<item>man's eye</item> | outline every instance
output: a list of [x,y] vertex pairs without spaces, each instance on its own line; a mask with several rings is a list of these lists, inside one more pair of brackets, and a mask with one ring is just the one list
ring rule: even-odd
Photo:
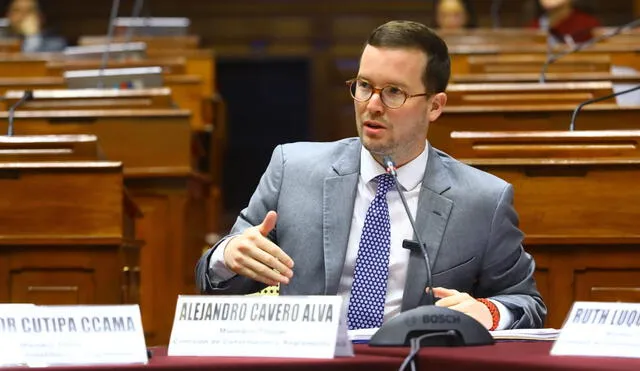
[[403,93],[404,92],[400,89],[395,87],[387,87],[387,90],[389,94],[394,95],[402,95]]

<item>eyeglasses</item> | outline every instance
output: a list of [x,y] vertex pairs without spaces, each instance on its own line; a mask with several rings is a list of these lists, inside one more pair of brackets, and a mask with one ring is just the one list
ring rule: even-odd
[[380,96],[382,103],[387,107],[391,109],[395,109],[399,108],[410,98],[429,95],[428,93],[416,94],[410,95],[400,88],[389,85],[382,88],[376,88],[364,80],[355,78],[346,81],[346,84],[349,88],[350,93],[354,100],[361,102],[367,102],[376,92]]

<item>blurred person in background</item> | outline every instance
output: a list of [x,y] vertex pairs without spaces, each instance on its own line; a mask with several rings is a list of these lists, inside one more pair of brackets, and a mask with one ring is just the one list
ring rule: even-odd
[[593,29],[601,26],[600,20],[593,16],[587,6],[573,0],[537,0],[537,10],[538,18],[533,21],[531,26],[537,28],[547,31],[554,37],[555,41],[570,44],[581,43],[590,40],[593,36]]
[[435,3],[435,7],[436,25],[438,29],[445,30],[463,30],[477,27],[476,13],[470,0],[437,0]]
[[22,52],[53,52],[62,51],[66,46],[66,40],[59,36],[53,34],[50,30],[45,28],[45,17],[41,2],[36,0],[11,0],[6,10],[6,14],[12,33],[22,39]]

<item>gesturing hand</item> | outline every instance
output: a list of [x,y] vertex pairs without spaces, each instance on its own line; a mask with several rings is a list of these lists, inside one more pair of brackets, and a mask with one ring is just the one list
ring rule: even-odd
[[489,329],[493,326],[493,321],[491,313],[486,305],[472,297],[466,293],[462,293],[456,290],[439,287],[432,289],[435,297],[442,298],[436,302],[435,306],[445,307],[464,313],[472,317],[482,324],[485,328]]
[[247,229],[242,234],[231,239],[224,250],[223,256],[226,267],[236,273],[271,286],[281,283],[288,284],[293,275],[292,269],[294,264],[293,260],[278,246],[272,242],[266,237],[276,224],[278,214],[274,211],[269,211],[261,224]]

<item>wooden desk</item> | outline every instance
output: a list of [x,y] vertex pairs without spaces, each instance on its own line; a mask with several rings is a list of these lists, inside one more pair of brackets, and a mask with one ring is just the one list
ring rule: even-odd
[[[527,55],[501,55],[469,56],[466,59],[468,67],[468,73],[506,73],[529,72],[539,72],[547,59],[547,56],[543,54],[531,54]],[[585,55],[575,54],[566,56],[549,65],[548,72],[606,72],[610,71],[612,62],[610,56],[606,55]]]
[[[146,243],[141,256],[141,309],[148,345],[168,342],[172,323],[176,297],[179,293],[196,293],[193,270],[205,244],[205,210],[209,188],[208,179],[194,171],[191,142],[192,138],[187,111],[175,110],[148,110],[16,111],[15,134],[96,134],[107,159],[122,161],[124,166],[125,183],[144,216],[136,225],[136,235]],[[0,131],[6,130],[6,120],[0,114]]]
[[[180,108],[191,111],[190,119],[193,130],[198,131],[206,130],[208,123],[203,121],[203,103],[209,96],[202,96],[202,77],[193,75],[170,75],[164,77],[166,87],[170,88],[173,99]],[[0,95],[4,95],[7,91],[16,90],[63,90],[67,88],[63,78],[59,76],[46,76],[44,77],[12,77],[0,78]],[[125,107],[120,106],[119,109],[125,109]]]
[[[602,40],[603,43],[623,44],[632,45],[638,45],[638,42],[640,42],[640,32],[638,32],[637,28],[630,28],[619,34],[614,37],[611,37],[605,40]],[[593,30],[593,35],[596,37],[602,36],[606,34],[610,34],[615,31],[615,27],[599,27]]]
[[[580,72],[578,73],[566,72],[560,73],[549,73],[545,74],[545,79],[547,83],[556,82],[589,82],[602,81],[614,83],[640,83],[640,73],[620,75],[615,75],[608,72]],[[540,79],[540,72],[532,73],[518,73],[464,74],[456,74],[451,76],[450,83],[453,85],[458,84],[481,83],[537,83]]]
[[194,131],[200,131],[207,130],[208,125],[212,123],[203,118],[204,106],[209,96],[202,93],[204,82],[203,77],[196,75],[172,75],[164,77],[164,85],[171,89],[173,98],[179,108],[191,111],[191,126]]
[[63,161],[89,161],[104,160],[104,157],[100,149],[95,135],[39,135],[37,136],[0,136],[0,161],[7,162],[40,162]]
[[0,77],[19,77],[42,76],[46,76],[46,60],[38,57],[24,54],[14,53],[8,53],[4,54],[0,53]]
[[534,34],[530,34],[516,33],[510,36],[508,32],[479,34],[480,33],[469,33],[469,32],[460,34],[444,33],[438,31],[438,33],[448,45],[472,45],[495,44],[518,44],[527,43],[544,44],[546,43],[547,35],[541,32]]
[[[107,64],[107,68],[122,68],[145,67],[152,67],[157,66],[162,67],[162,71],[164,75],[181,75],[186,74],[186,59],[182,57],[175,57],[166,57],[149,59],[109,60]],[[99,59],[95,59],[77,60],[69,59],[67,60],[58,60],[48,61],[46,65],[47,72],[46,75],[51,76],[62,76],[65,71],[92,69],[100,69],[103,62]]]
[[[451,131],[517,131],[568,130],[572,112],[576,105],[532,105],[530,106],[516,106],[454,107],[445,106],[445,111],[436,121],[431,123],[427,137],[433,146],[447,152],[454,152],[450,138]],[[615,104],[587,105],[577,117],[576,124],[576,130],[632,129],[639,128],[640,118],[640,107],[620,107]]]
[[520,219],[520,226],[526,237],[524,243],[525,249],[535,257],[537,283],[549,311],[547,326],[560,327],[573,301],[640,301],[640,230],[637,222],[640,218],[640,189],[636,184],[640,176],[640,131],[625,131],[574,131],[481,133],[477,132],[452,133],[452,154],[465,163],[498,176],[514,186],[515,194],[514,204]]
[[[202,77],[201,96],[208,97],[215,93],[217,84],[215,77],[215,52],[211,49],[200,49],[166,48],[147,50],[149,58],[142,60],[129,60],[125,61],[109,60],[107,67],[125,67],[162,66],[166,75],[193,75]],[[61,53],[38,53],[31,55],[15,53],[0,53],[0,77],[26,77],[61,76],[64,70],[90,69],[99,68],[101,64],[101,60],[65,60]]]
[[43,74],[39,76],[23,77],[0,77],[0,95],[4,95],[7,91],[14,90],[31,90],[54,89],[62,90],[67,88],[63,78],[61,77],[55,77],[45,76]]
[[[533,55],[538,55],[536,58],[540,60],[546,60],[548,49],[545,44],[535,44],[530,44],[458,45],[450,46],[449,51],[451,58],[451,64],[452,76],[471,73],[469,58],[480,56],[490,56],[494,57],[499,56],[503,58],[512,57],[530,57]],[[569,55],[556,62],[555,64],[569,58],[583,58],[587,59],[591,58],[610,57],[610,65],[625,66],[640,69],[640,50],[637,45],[613,44],[596,44],[573,55]],[[559,46],[552,51],[555,53],[568,50],[566,46]],[[555,67],[548,70],[551,73],[555,72]],[[561,72],[577,72],[569,70]],[[542,67],[542,63],[539,63],[539,67]],[[540,72],[540,69],[532,72]]]
[[21,39],[17,38],[4,38],[0,39],[0,53],[18,53],[21,51],[22,43]]
[[0,154],[0,183],[4,196],[0,202],[0,297],[0,302],[11,302],[45,304],[118,304],[137,303],[139,296],[139,246],[134,240],[133,215],[127,212],[121,162],[6,162],[13,157]]
[[510,44],[514,43],[519,44],[546,44],[548,35],[543,30],[528,28],[478,28],[474,29],[452,30],[441,29],[437,30],[438,35],[444,39],[447,44],[451,46],[456,45],[472,45],[495,44]]
[[149,58],[165,58],[179,56],[186,59],[185,74],[200,76],[203,82],[201,88],[202,96],[207,97],[213,95],[217,90],[215,52],[211,49],[177,49],[164,48],[160,49],[153,49],[147,51]]
[[640,130],[582,130],[576,131],[456,131],[451,133],[451,139],[453,151],[451,154],[457,158],[484,158],[511,159],[518,161],[525,159],[565,158],[584,158],[595,159],[612,158],[618,160],[640,158]]
[[[203,49],[163,48],[157,49],[147,50],[148,59],[139,60],[120,60],[109,61],[108,67],[128,67],[159,66],[163,67],[164,75],[169,76],[189,75],[201,77],[202,82],[200,89],[200,97],[208,97],[215,93],[216,89],[215,70],[215,55],[213,50],[209,49]],[[99,68],[101,64],[101,60],[63,60],[58,56],[46,63],[46,74],[53,76],[61,76],[63,71],[73,69],[94,69]]]
[[466,84],[451,84],[447,89],[447,106],[486,105],[559,104],[578,104],[591,98],[607,95],[613,93],[613,84],[609,82],[549,82],[544,84],[536,83],[500,83]]
[[[188,35],[184,36],[133,36],[128,41],[133,42],[143,42],[147,45],[147,50],[167,49],[196,49],[200,44],[200,36],[196,35]],[[102,35],[85,35],[78,38],[78,45],[84,46],[91,45],[103,45],[107,43],[107,37]],[[110,41],[113,43],[121,43],[128,40],[125,36],[116,36]]]
[[[185,174],[190,172],[193,167],[191,153],[191,132],[189,124],[189,112],[175,109],[163,109],[161,110],[92,110],[44,111],[17,111],[15,117],[15,134],[21,135],[64,134],[87,134],[96,135],[108,159],[123,162],[125,175],[138,176],[153,174]],[[7,113],[0,113],[0,132],[6,131],[6,121]]]
[[[172,107],[171,88],[149,88],[147,89],[76,89],[72,90],[66,89],[46,89],[33,91],[33,100],[23,103],[22,110],[61,110],[110,108],[127,109],[139,108],[156,109],[167,109]],[[24,90],[10,90],[5,93],[4,99],[0,104],[0,109],[6,110],[20,99],[24,95]]]

